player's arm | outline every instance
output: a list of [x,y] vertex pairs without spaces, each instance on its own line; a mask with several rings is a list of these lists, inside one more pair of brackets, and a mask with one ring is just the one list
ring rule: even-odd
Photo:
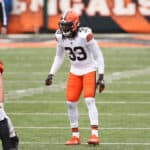
[[94,39],[93,44],[93,48],[94,46],[93,51],[93,55],[97,63],[98,69],[98,74],[99,74],[98,78],[97,83],[96,83],[100,93],[104,91],[105,86],[104,77],[104,60],[102,52],[96,41]]
[[6,14],[4,1],[2,0],[0,3],[0,11],[2,18],[1,19],[2,25],[1,29],[1,33],[4,34],[7,32],[7,18]]
[[88,47],[91,51],[92,49],[94,59],[95,59],[97,63],[98,71],[99,76],[97,82],[97,87],[99,87],[99,91],[100,93],[104,90],[105,86],[104,79],[104,60],[102,52],[96,41],[92,36],[92,33],[91,33],[87,36],[88,38]]
[[53,76],[54,76],[61,66],[64,60],[64,55],[65,57],[64,51],[59,44],[58,46],[57,44],[56,53],[56,54],[52,65],[47,78],[45,81],[46,86],[47,85],[51,85],[52,83]]

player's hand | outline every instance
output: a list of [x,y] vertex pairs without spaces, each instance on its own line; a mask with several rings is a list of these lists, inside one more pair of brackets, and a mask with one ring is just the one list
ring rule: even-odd
[[97,87],[100,93],[102,93],[103,92],[105,88],[104,75],[102,74],[100,74],[98,79],[96,83],[96,87]]
[[52,84],[53,74],[49,74],[46,80],[45,81],[45,85],[49,86],[50,85]]

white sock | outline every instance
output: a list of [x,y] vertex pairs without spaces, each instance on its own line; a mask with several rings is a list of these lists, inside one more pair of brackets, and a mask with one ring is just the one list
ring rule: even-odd
[[72,132],[72,136],[79,137],[80,136],[79,132]]
[[70,122],[71,129],[72,128],[78,128],[78,105],[77,107],[78,103],[76,102],[67,102],[68,106],[68,114]]
[[98,138],[98,130],[92,129],[91,133],[92,135],[96,135]]
[[98,127],[98,113],[95,102],[95,98],[91,98],[93,97],[89,98],[85,98],[85,101],[87,105],[89,116],[91,126],[92,125],[97,125]]

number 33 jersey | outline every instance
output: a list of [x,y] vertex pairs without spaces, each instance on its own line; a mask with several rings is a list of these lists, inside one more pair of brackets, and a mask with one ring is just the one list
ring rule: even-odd
[[77,35],[73,38],[69,38],[63,37],[62,33],[58,30],[55,35],[57,43],[56,54],[53,64],[50,71],[51,74],[55,74],[60,67],[64,59],[65,54],[67,55],[71,63],[71,65],[70,72],[77,75],[81,75],[85,74],[89,72],[96,71],[98,68],[98,73],[104,73],[104,61],[103,56],[101,50],[98,45],[96,41],[93,37],[93,34],[90,28],[84,27],[80,27],[77,32]]

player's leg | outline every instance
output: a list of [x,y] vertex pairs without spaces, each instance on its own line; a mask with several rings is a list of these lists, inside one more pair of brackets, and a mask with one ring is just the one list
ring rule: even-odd
[[3,84],[2,74],[3,70],[3,65],[1,61],[0,62],[0,137],[2,142],[2,146],[4,150],[8,150],[9,148],[9,132],[8,123],[6,118],[6,114],[3,108],[4,97]]
[[10,148],[14,150],[18,150],[19,140],[18,136],[17,136],[15,131],[14,128],[14,127],[10,118],[8,117],[10,116],[6,116],[6,118],[8,123],[9,133],[10,144]]
[[[18,144],[18,140],[15,139],[19,139],[18,138],[15,133],[13,126],[10,119],[6,114],[5,110],[4,109],[3,102],[4,104],[4,94],[3,81],[2,77],[3,67],[2,62],[0,62],[0,135],[2,142],[3,148],[4,150],[8,148],[9,146],[9,148],[13,148],[13,150],[17,150]],[[14,144],[15,143],[17,144]]]
[[93,97],[95,97],[96,81],[96,72],[93,72],[89,73],[84,76],[83,83],[83,87],[85,102],[87,106],[88,110],[89,117],[91,126],[91,136],[88,141],[88,144],[99,144],[98,127],[98,112],[95,102],[95,98]]
[[72,130],[72,136],[70,140],[66,142],[66,145],[73,145],[80,144],[79,126],[78,121],[78,100],[80,96],[82,89],[82,78],[80,76],[76,76],[70,73],[69,76],[67,83],[67,88],[66,93],[68,109],[68,116],[70,121],[70,125]]
[[98,111],[95,103],[95,99],[91,97],[87,98],[85,98],[85,101],[87,105],[89,116],[91,128],[91,135],[88,141],[88,144],[99,144],[100,140],[99,142],[98,127]]
[[70,101],[67,102],[68,108],[68,115],[70,122],[70,126],[72,131],[72,135],[70,139],[64,144],[68,145],[73,145],[80,144],[80,136],[79,131],[78,116],[78,102],[68,102]]
[[0,137],[2,141],[2,145],[4,150],[8,150],[6,149],[11,150],[9,149],[17,150],[18,148],[19,139],[18,138],[16,134],[11,132],[13,128],[13,132],[15,132],[11,123],[11,129],[10,126],[10,122],[11,122],[9,117],[6,114],[3,108],[3,106],[2,108],[0,104]]
[[9,132],[8,123],[6,117],[5,110],[4,112],[3,108],[0,107],[0,136],[2,143],[3,150],[9,150],[9,144],[10,146],[9,137]]

